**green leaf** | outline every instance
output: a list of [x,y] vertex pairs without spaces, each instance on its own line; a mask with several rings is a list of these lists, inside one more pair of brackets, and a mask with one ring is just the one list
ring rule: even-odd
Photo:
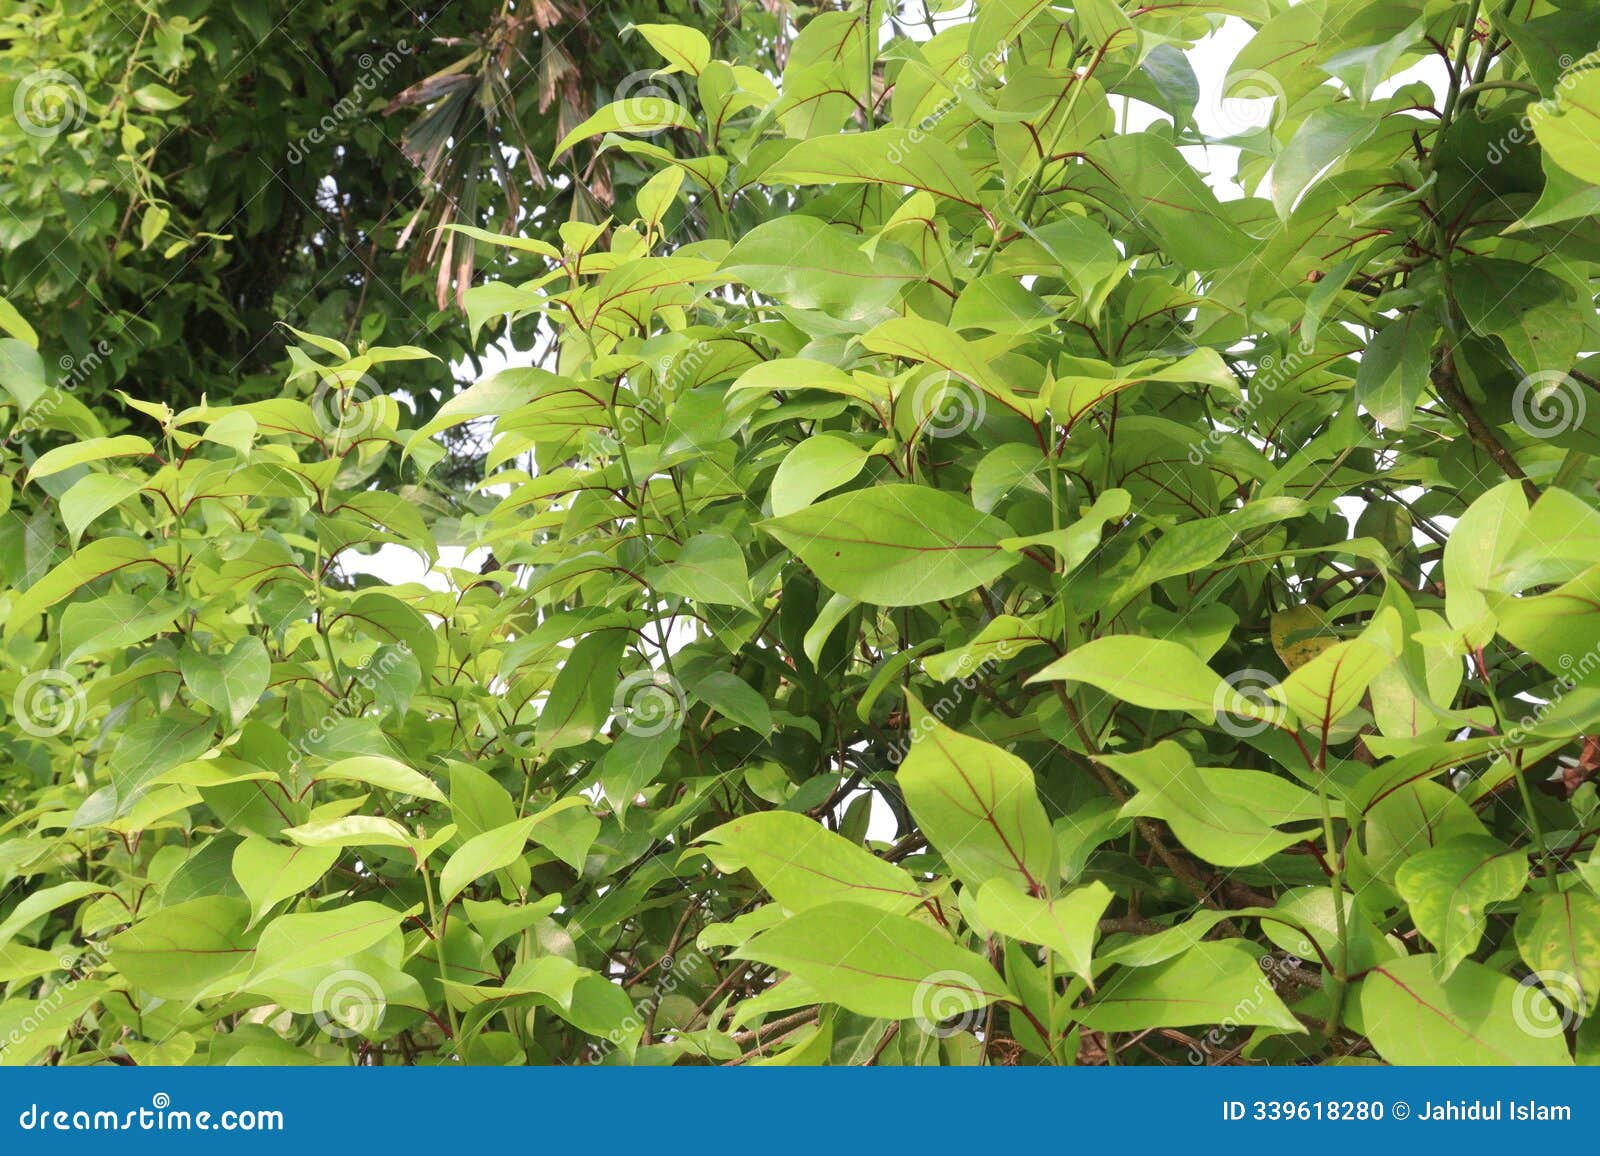
[[833,434],[823,433],[804,440],[787,454],[773,477],[769,490],[773,514],[780,517],[805,508],[821,495],[854,479],[869,460],[867,452],[844,438]]
[[976,184],[961,156],[945,142],[902,127],[884,127],[871,132],[821,136],[799,142],[761,175],[765,181],[777,184],[852,184],[869,183],[918,189],[970,205],[980,204]]
[[1028,682],[1054,681],[1085,682],[1125,702],[1150,709],[1186,711],[1207,724],[1222,710],[1253,716],[1269,713],[1233,692],[1227,683],[1199,659],[1191,649],[1174,642],[1129,635],[1113,635],[1096,639],[1077,647],[1030,678]]
[[38,334],[11,302],[0,296],[0,329],[13,338],[36,350],[38,346]]
[[305,893],[326,874],[339,857],[338,848],[333,846],[311,847],[282,845],[258,836],[248,836],[237,845],[232,855],[232,873],[250,902],[251,911],[248,926],[253,927],[271,908],[284,899]]
[[89,583],[126,569],[153,561],[147,543],[133,538],[111,537],[90,542],[59,564],[14,598],[6,626],[6,634],[13,634],[22,627],[31,624],[36,616]]
[[1236,399],[1239,395],[1238,383],[1218,353],[1211,349],[1200,349],[1171,364],[1155,360],[1122,367],[1084,363],[1072,365],[1073,369],[1096,369],[1095,373],[1066,373],[1058,377],[1050,393],[1050,408],[1056,419],[1070,428],[1102,401],[1132,386],[1149,383],[1163,383],[1177,385],[1204,384]]
[[365,783],[399,794],[444,803],[446,798],[433,781],[397,760],[385,756],[367,755],[339,760],[315,772],[314,780],[335,780]]
[[377,944],[399,928],[406,913],[375,902],[359,901],[315,912],[280,915],[270,922],[261,931],[253,966],[245,984],[254,985],[297,971],[329,964],[356,954]]
[[191,1001],[208,992],[216,982],[251,965],[254,936],[247,933],[250,906],[237,898],[206,897],[159,909],[108,941],[109,954],[118,972],[137,988],[163,999]]
[[506,867],[520,857],[535,828],[572,808],[585,806],[585,799],[568,797],[535,815],[513,821],[483,832],[468,839],[451,855],[440,874],[439,884],[442,904],[447,905],[476,879]]
[[1437,961],[1441,978],[1447,978],[1456,966],[1477,948],[1486,926],[1484,909],[1492,903],[1508,901],[1520,895],[1529,875],[1526,855],[1486,836],[1469,835],[1452,838],[1408,858],[1396,874],[1396,885],[1419,931],[1438,951]]
[[896,776],[901,792],[919,827],[955,874],[971,887],[999,878],[1032,895],[1042,895],[1052,877],[1054,838],[1050,822],[1038,798],[1033,771],[1022,759],[993,745],[947,728],[914,697],[910,695],[911,746]]
[[1556,164],[1592,185],[1600,185],[1600,74],[1590,67],[1577,69],[1564,75],[1558,83],[1559,97],[1552,103],[1548,102],[1530,107],[1530,118],[1539,143]]
[[1166,741],[1141,753],[1100,757],[1100,761],[1131,781],[1140,793],[1122,810],[1124,815],[1141,815],[1165,820],[1184,846],[1207,862],[1230,868],[1260,863],[1307,836],[1303,833],[1279,831],[1259,807],[1218,797],[1198,771],[1188,753],[1174,742]]
[[1005,935],[1048,947],[1060,957],[1070,973],[1080,976],[1093,987],[1091,955],[1098,932],[1098,922],[1113,899],[1113,893],[1103,883],[1095,882],[1057,898],[1040,898],[1027,894],[1002,876],[986,881],[979,890],[977,908],[978,918],[993,930]]
[[157,83],[148,83],[135,90],[132,95],[135,103],[148,110],[160,112],[171,111],[180,107],[188,98],[180,95]]
[[555,751],[587,742],[594,737],[610,712],[617,683],[617,670],[628,638],[623,631],[609,630],[589,634],[572,647],[539,714],[536,727],[537,744],[545,751]]
[[120,809],[125,811],[147,785],[163,773],[180,764],[196,758],[210,746],[215,728],[214,720],[176,707],[155,718],[125,728],[111,751],[108,761],[111,781],[116,791]]
[[174,596],[143,596],[112,591],[92,600],[72,602],[61,613],[59,637],[64,666],[70,667],[92,655],[115,655],[124,648],[133,646],[169,629],[183,608],[182,600]]
[[735,953],[739,957],[768,964],[796,975],[824,1001],[837,1004],[860,1015],[935,1023],[1012,997],[1004,982],[984,958],[956,945],[931,925],[858,903],[839,901],[808,908],[760,935]]
[[[840,226],[812,216],[788,215],[761,224],[739,237],[717,270],[784,304],[846,318],[866,317],[880,310],[896,298],[902,289],[922,276],[910,251],[892,242],[864,252],[862,238]],[[794,260],[797,253],[807,254],[803,262]]]
[[770,733],[773,728],[771,710],[766,700],[745,681],[729,671],[717,670],[689,678],[688,688],[693,695],[736,723],[762,735]]
[[1380,964],[1361,981],[1359,1002],[1364,1031],[1380,1055],[1391,1064],[1470,1066],[1565,1066],[1572,1063],[1560,1032],[1529,1031],[1528,1024],[1544,1025],[1560,1022],[1560,1013],[1544,994],[1470,960],[1462,962],[1442,981],[1434,956],[1416,955]]
[[39,457],[29,470],[29,478],[35,481],[80,464],[112,457],[136,455],[145,456],[153,454],[153,447],[147,439],[134,435],[123,435],[115,437],[95,438],[71,443],[49,451]]
[[1364,353],[1356,373],[1355,399],[1385,426],[1398,431],[1409,427],[1414,409],[1429,384],[1435,326],[1425,323],[1419,311],[1411,311],[1386,324],[1375,336]]
[[417,446],[439,432],[478,418],[503,415],[526,405],[548,390],[560,387],[560,378],[534,367],[514,367],[480,380],[448,400],[431,420],[410,435],[406,442],[405,453],[410,455],[416,452]]
[[271,664],[266,648],[258,638],[249,636],[238,641],[225,653],[214,656],[193,648],[187,648],[182,652],[181,667],[185,683],[196,699],[220,713],[233,725],[237,725],[256,704],[267,689]]
[[298,826],[284,828],[282,833],[303,847],[386,846],[411,849],[415,841],[410,832],[393,819],[379,816],[352,815],[329,819],[319,819]]
[[1547,374],[1561,383],[1583,346],[1589,330],[1570,304],[1570,290],[1562,279],[1543,269],[1501,259],[1479,258],[1464,262],[1456,275],[1461,279],[1456,296],[1464,317],[1476,333],[1500,337],[1523,375]]
[[894,484],[853,491],[759,525],[795,552],[829,588],[860,601],[885,606],[907,606],[956,597],[996,578],[1013,564],[1015,558],[998,543],[1011,535],[1006,523],[980,513],[956,495],[920,486]]
[[136,479],[108,473],[89,473],[76,481],[60,499],[59,506],[63,522],[75,547],[87,528],[101,515],[118,506],[140,492],[143,483]]
[[66,905],[91,895],[101,894],[107,890],[106,885],[80,880],[72,880],[33,891],[23,897],[0,924],[0,947],[7,945],[22,929],[35,920]]
[[724,874],[747,868],[776,901],[795,913],[833,901],[846,900],[896,913],[908,913],[923,902],[922,890],[904,870],[883,860],[805,816],[785,811],[771,811],[741,816],[706,833],[698,841],[714,844],[706,853]]
[[613,102],[604,106],[565,136],[551,155],[557,159],[575,144],[606,133],[617,132],[648,135],[672,128],[693,129],[696,124],[691,114],[676,102],[656,95],[650,95]]
[[689,539],[671,562],[650,569],[645,576],[651,586],[659,592],[678,595],[698,602],[751,608],[748,576],[743,552],[733,538],[721,533],[704,533]]
[[1289,1032],[1306,1032],[1274,989],[1271,975],[1258,964],[1257,954],[1239,940],[1200,942],[1167,962],[1148,967],[1120,969],[1102,984],[1098,995],[1086,1009],[1076,1014],[1080,1024],[1098,1031],[1141,1031],[1156,1027],[1193,1027],[1226,1022],[1243,1026],[1257,1025]]
[[1116,191],[1127,203],[1127,214],[1131,222],[1154,233],[1163,248],[1185,266],[1202,271],[1234,268],[1255,246],[1199,175],[1168,138],[1148,131],[1097,141],[1086,150],[1088,158],[1115,182]]
[[27,342],[13,338],[0,338],[0,384],[22,412],[26,413],[50,388],[45,372],[42,359],[34,347],[37,342]]
[[628,26],[644,37],[668,62],[669,66],[663,73],[683,72],[698,75],[711,60],[711,45],[706,36],[697,29],[675,25],[653,24],[638,24]]
[[1286,705],[1305,723],[1323,735],[1328,734],[1336,723],[1356,708],[1375,677],[1395,661],[1398,651],[1398,617],[1391,608],[1377,614],[1360,637],[1335,644],[1291,672],[1283,682],[1267,689],[1267,694]]
[[1302,196],[1328,170],[1331,159],[1340,158],[1374,133],[1383,119],[1384,111],[1381,107],[1359,105],[1349,101],[1341,101],[1314,110],[1305,119],[1273,164],[1272,201],[1280,217],[1287,220]]
[[[860,337],[862,345],[871,350],[933,365],[970,384],[1005,407],[1031,420],[1036,420],[1042,411],[1037,401],[1022,398],[1006,385],[1000,370],[976,343],[968,341],[946,326],[917,317],[900,317],[882,323]],[[921,408],[926,412],[936,411],[931,398],[922,399]]]
[[[1534,893],[1525,897],[1513,931],[1519,952],[1550,997],[1580,1017],[1588,1017],[1600,1004],[1600,899],[1583,890],[1573,889],[1558,894]],[[1547,1030],[1548,1023],[1537,1026]]]

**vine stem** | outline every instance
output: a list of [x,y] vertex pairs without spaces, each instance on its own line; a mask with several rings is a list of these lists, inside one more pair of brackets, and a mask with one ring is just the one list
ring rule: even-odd
[[1326,782],[1325,761],[1319,759],[1318,789],[1327,861],[1331,870],[1330,882],[1334,898],[1335,931],[1338,940],[1336,962],[1330,993],[1330,1007],[1325,1026],[1325,1036],[1330,1042],[1339,1029],[1348,984],[1349,962],[1349,946],[1344,888],[1345,858],[1343,849],[1337,842],[1330,798]]
[[418,865],[423,878],[423,888],[430,922],[437,932],[433,945],[436,952],[436,959],[439,976],[444,993],[445,1007],[449,1023],[451,1038],[459,1045],[461,1037],[458,1017],[449,997],[447,965],[445,955],[444,930],[434,897],[434,887],[432,878],[425,861]]

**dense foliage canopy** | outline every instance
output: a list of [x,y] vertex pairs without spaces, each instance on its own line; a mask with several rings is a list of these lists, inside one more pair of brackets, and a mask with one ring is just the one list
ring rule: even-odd
[[[555,143],[614,94],[647,85],[658,58],[641,39],[620,35],[631,21],[689,16],[696,7],[685,0],[597,5],[461,0],[440,4],[347,0],[272,5],[258,0],[12,0],[0,22],[0,285],[68,358],[77,395],[95,400],[119,387],[181,405],[208,396],[242,400],[276,395],[284,346],[279,321],[352,341],[424,342],[442,359],[407,381],[420,402],[433,404],[454,390],[450,364],[482,350],[446,303],[466,290],[480,261],[473,241],[434,228],[451,221],[550,237],[569,215],[596,221],[649,174],[630,164],[617,169],[590,148],[552,158]],[[771,29],[757,8],[715,27],[718,44]]]
[[[533,347],[435,409],[416,398],[457,350],[391,327],[295,325],[277,396],[236,398],[226,377],[197,379],[189,405],[127,379],[113,409],[83,405],[56,373],[73,324],[26,286],[2,309],[1,741],[0,1060],[7,1063],[1039,1064],[1332,1062],[1569,1064],[1600,1059],[1600,797],[1600,454],[1595,277],[1600,265],[1600,9],[1585,0],[979,0],[976,6],[732,5],[763,21],[744,53],[698,5],[629,33],[660,71],[540,143],[539,165],[577,149],[643,175],[611,211],[506,235],[458,216],[439,232],[499,254],[461,298],[471,330]],[[450,432],[480,442],[484,475],[464,488],[442,469]],[[171,13],[151,18],[150,41],[223,70],[190,36]],[[72,178],[62,138],[27,162],[37,189]],[[239,116],[175,89],[192,124]],[[177,243],[219,212],[198,187]],[[409,549],[428,563],[413,581],[381,562]],[[172,347],[198,357],[184,302]],[[1220,89],[1194,70],[1223,51]],[[149,273],[113,251],[113,279]]]

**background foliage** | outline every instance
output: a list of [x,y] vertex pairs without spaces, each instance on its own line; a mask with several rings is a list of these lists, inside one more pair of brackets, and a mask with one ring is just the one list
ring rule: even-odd
[[[114,418],[78,401],[54,371],[72,328],[35,287],[10,292],[3,356],[5,823],[0,829],[0,1058],[9,1063],[1589,1063],[1600,1049],[1600,860],[1595,859],[1600,555],[1593,379],[1600,15],[1590,4],[1424,0],[1124,4],[985,0],[972,12],[785,9],[744,54],[703,11],[632,30],[662,72],[539,141],[539,165],[575,149],[644,174],[613,209],[501,236],[461,213],[440,233],[497,248],[493,273],[460,294],[473,333],[536,333],[537,351],[432,408],[414,401],[460,348],[338,322],[294,329],[280,395],[119,393]],[[1184,52],[1219,29],[1249,28],[1212,109]],[[361,560],[385,544],[423,555],[427,581],[386,581]],[[481,442],[483,477],[462,486],[439,439],[455,431]],[[73,170],[60,135],[30,165],[39,198]],[[218,211],[199,193],[182,217],[197,228]],[[151,44],[171,45],[176,14],[159,14]],[[294,264],[317,268],[317,245],[289,242]],[[232,124],[193,96],[192,124]],[[182,33],[182,61],[211,58]]]
[[[8,6],[0,31],[0,280],[10,298],[74,360],[74,386],[96,400],[117,386],[176,403],[275,396],[281,384],[282,321],[352,341],[425,342],[442,359],[408,381],[423,406],[435,405],[454,389],[450,365],[482,351],[447,303],[470,284],[478,258],[474,241],[435,231],[444,220],[550,236],[566,217],[601,220],[616,197],[649,175],[581,150],[552,161],[556,141],[616,92],[647,91],[657,56],[623,29],[634,20],[693,16],[691,2],[509,5],[497,0],[412,5],[360,0],[275,6],[253,0],[156,0],[142,4],[30,0]],[[761,12],[735,9],[707,27],[722,44],[771,25]]]

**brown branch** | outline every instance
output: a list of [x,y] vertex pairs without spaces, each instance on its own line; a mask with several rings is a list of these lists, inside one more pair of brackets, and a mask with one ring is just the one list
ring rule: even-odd
[[1499,436],[1477,413],[1459,382],[1455,366],[1453,349],[1446,345],[1439,361],[1431,372],[1432,383],[1441,399],[1454,410],[1473,442],[1509,477],[1520,481],[1530,504],[1538,500],[1541,491],[1520,466]]

